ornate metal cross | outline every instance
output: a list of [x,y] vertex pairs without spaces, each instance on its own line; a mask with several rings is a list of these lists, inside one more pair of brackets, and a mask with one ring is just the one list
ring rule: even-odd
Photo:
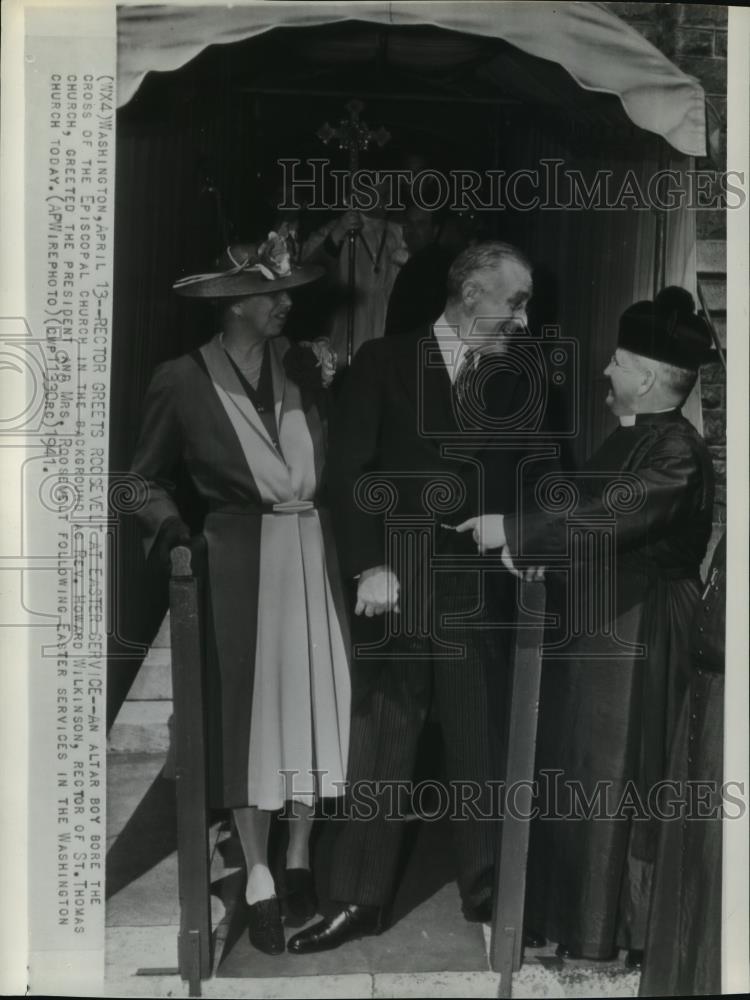
[[337,128],[333,128],[326,121],[317,132],[317,136],[327,145],[333,139],[338,140],[338,145],[340,149],[348,151],[350,173],[354,173],[358,169],[359,152],[369,149],[370,143],[374,141],[377,145],[382,147],[391,137],[389,132],[382,126],[375,130],[370,129],[367,123],[360,119],[360,114],[364,107],[363,103],[357,99],[352,99],[345,106],[349,113],[349,118],[340,120]]

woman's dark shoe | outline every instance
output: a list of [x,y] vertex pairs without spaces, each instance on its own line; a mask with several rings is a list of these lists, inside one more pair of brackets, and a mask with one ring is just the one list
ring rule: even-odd
[[286,925],[292,927],[301,927],[314,917],[318,911],[318,902],[312,873],[309,869],[299,868],[285,870],[283,878],[284,891],[282,909]]
[[295,954],[302,954],[327,950],[335,948],[347,941],[370,935],[378,934],[382,932],[381,913],[380,907],[349,904],[342,907],[332,916],[322,920],[292,937],[287,946],[289,951]]
[[632,970],[640,970],[642,967],[644,956],[644,950],[630,949],[627,953],[625,960],[625,967]]
[[250,942],[256,949],[267,954],[273,955],[282,953],[285,949],[285,940],[281,918],[281,911],[278,898],[274,897],[248,905],[248,934]]

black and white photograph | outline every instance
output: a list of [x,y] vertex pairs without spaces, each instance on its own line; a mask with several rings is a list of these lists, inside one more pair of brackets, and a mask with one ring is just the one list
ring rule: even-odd
[[28,769],[26,814],[3,830],[26,844],[9,886],[24,892],[24,992],[66,996],[626,997],[727,995],[748,990],[748,186],[750,16],[742,6],[681,2],[428,2],[52,3],[4,0],[3,25],[21,40],[3,50],[3,194],[0,457],[8,507],[2,595],[6,709],[29,724],[3,756]]

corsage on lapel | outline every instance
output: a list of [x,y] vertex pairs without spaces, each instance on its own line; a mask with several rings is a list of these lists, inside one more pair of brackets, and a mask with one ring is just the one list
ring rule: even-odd
[[314,341],[302,341],[292,344],[284,355],[283,362],[287,377],[297,384],[303,393],[315,394],[329,387],[335,374],[337,357],[336,352],[332,349],[328,338],[319,338]]

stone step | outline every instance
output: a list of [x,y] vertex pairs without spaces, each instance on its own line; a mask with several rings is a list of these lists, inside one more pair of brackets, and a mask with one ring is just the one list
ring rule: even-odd
[[697,269],[699,274],[719,274],[726,275],[726,240],[697,240]]
[[108,745],[110,751],[116,753],[166,753],[170,745],[170,736],[168,722],[173,712],[169,618],[167,613],[110,731]]
[[134,701],[126,700],[122,705],[108,736],[108,751],[119,753],[154,753],[161,752],[166,754],[169,748],[170,740],[168,723],[172,713],[172,702],[167,700],[149,701]]
[[727,343],[726,330],[726,316],[717,315],[712,313],[711,318],[711,322],[718,335],[720,344],[723,350],[726,350]]
[[704,278],[700,281],[702,293],[708,309],[713,317],[715,313],[726,315],[726,277],[717,277]]
[[158,648],[169,647],[171,642],[170,635],[170,617],[168,611],[164,618],[157,634],[152,643],[152,648]]
[[138,672],[127,696],[128,701],[172,700],[171,652],[169,648],[152,647]]

